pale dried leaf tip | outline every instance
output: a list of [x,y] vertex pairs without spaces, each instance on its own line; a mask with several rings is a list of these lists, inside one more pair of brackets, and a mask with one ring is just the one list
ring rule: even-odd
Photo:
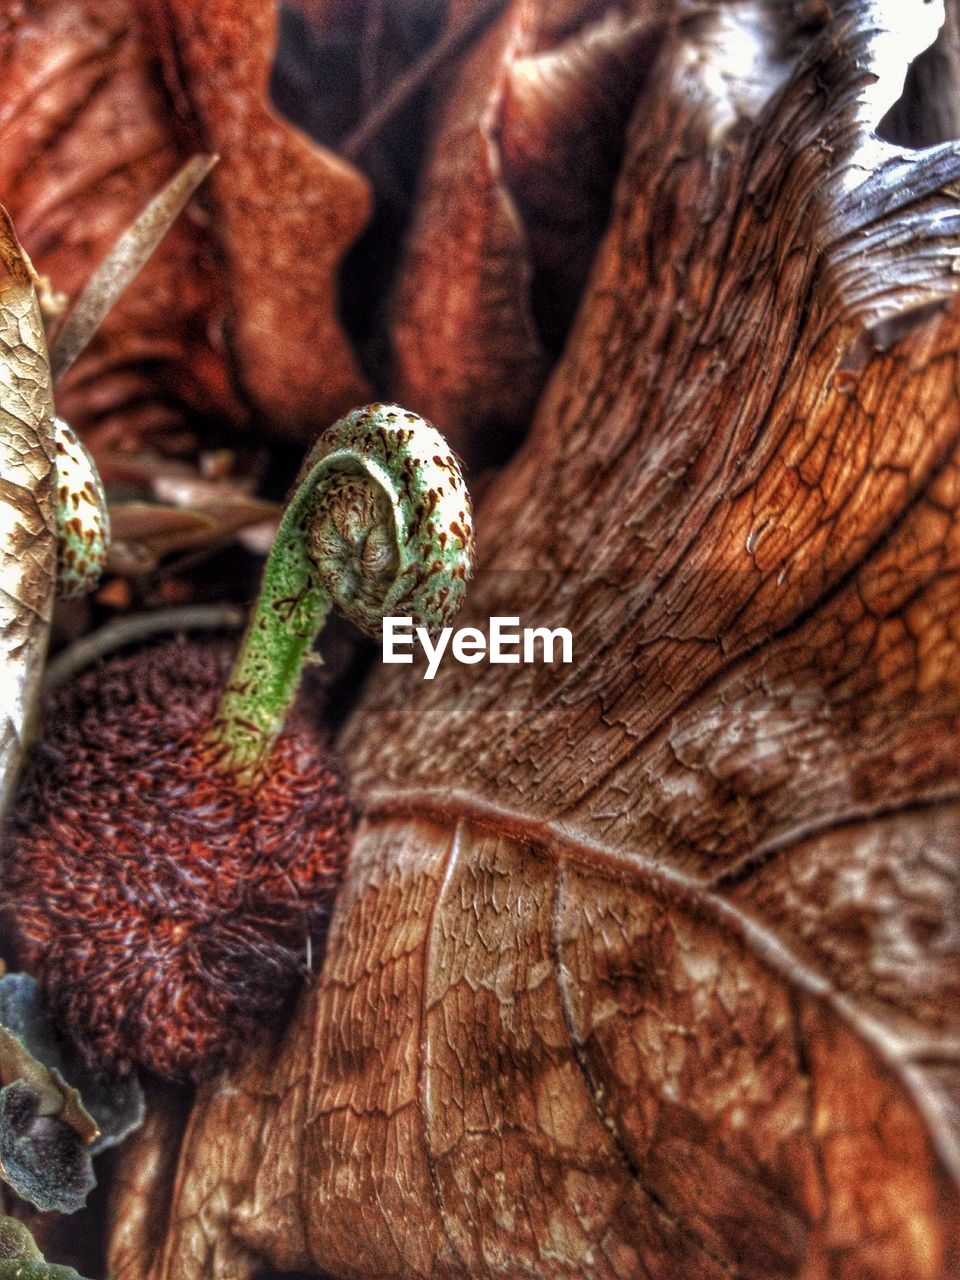
[[217,162],[217,155],[196,155],[185,164],[121,236],[107,256],[90,278],[64,324],[51,350],[51,366],[54,383],[72,366],[115,303],[145,264],[201,183]]

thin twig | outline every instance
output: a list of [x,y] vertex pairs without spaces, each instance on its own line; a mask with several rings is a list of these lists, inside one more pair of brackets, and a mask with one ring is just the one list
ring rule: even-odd
[[66,319],[51,349],[50,356],[54,383],[72,366],[117,300],[145,264],[202,181],[217,162],[216,155],[196,155],[184,165],[123,233],[89,279]]
[[445,61],[458,53],[485,29],[506,6],[507,0],[486,0],[468,13],[463,20],[447,30],[418,62],[395,79],[385,95],[343,141],[338,148],[341,155],[352,161],[357,161],[376,136],[404,106],[436,73]]
[[365,115],[375,104],[380,82],[380,68],[377,54],[382,43],[386,24],[386,17],[384,0],[370,0],[364,11],[361,39],[361,97],[362,107]]
[[236,630],[243,626],[246,618],[245,611],[232,604],[214,604],[173,607],[122,617],[75,641],[48,664],[43,677],[43,693],[49,694],[66,680],[119,648],[163,634],[208,630]]

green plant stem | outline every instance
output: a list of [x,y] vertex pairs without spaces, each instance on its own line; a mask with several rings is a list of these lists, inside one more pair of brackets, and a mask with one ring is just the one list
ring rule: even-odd
[[355,410],[323,433],[306,459],[266,563],[261,590],[205,743],[213,762],[245,786],[256,786],[296,697],[305,662],[333,604],[365,632],[377,635],[384,615],[406,615],[435,632],[458,610],[472,566],[473,542],[469,499],[458,465],[439,433],[422,419],[394,405],[378,404]]
[[241,641],[237,656],[207,740],[217,748],[217,762],[246,782],[255,781],[281,730],[299,689],[305,658],[322,628],[332,603],[319,578],[317,567],[311,559],[307,523],[314,500],[309,482],[299,486],[281,521],[264,569],[261,591]]

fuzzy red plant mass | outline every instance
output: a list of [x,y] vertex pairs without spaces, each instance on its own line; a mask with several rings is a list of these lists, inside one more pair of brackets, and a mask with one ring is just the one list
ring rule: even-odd
[[124,1072],[136,1063],[168,1078],[200,1077],[286,1008],[306,968],[310,941],[317,942],[346,857],[350,819],[341,779],[328,760],[316,730],[294,712],[257,786],[246,789],[210,765],[201,743],[233,656],[229,644],[169,641],[132,655],[116,657],[74,679],[56,694],[32,768],[24,781],[3,850],[2,889],[20,963],[41,982],[51,1008],[92,1063]]

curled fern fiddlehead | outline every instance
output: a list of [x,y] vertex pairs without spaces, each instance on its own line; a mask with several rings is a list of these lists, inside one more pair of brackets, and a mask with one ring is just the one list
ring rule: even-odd
[[262,588],[207,740],[218,763],[247,782],[254,782],[276,739],[298,689],[303,665],[330,609],[334,606],[363,631],[376,636],[384,616],[405,615],[433,633],[447,623],[459,608],[472,567],[473,537],[470,503],[457,460],[437,430],[422,418],[395,405],[374,404],[352,411],[322,434],[304,463],[266,565]]

